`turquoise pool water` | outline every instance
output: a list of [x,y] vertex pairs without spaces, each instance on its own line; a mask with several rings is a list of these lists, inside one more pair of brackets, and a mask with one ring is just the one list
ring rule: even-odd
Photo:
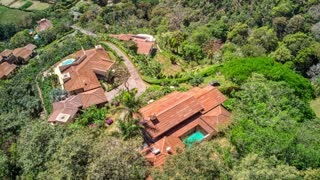
[[203,140],[205,136],[199,131],[197,131],[191,135],[184,140],[183,141],[184,144],[188,147],[193,146],[191,145],[195,142],[198,142],[202,140],[202,138]]
[[64,66],[65,65],[69,65],[73,63],[74,61],[74,59],[68,59],[64,61],[63,61],[61,65]]

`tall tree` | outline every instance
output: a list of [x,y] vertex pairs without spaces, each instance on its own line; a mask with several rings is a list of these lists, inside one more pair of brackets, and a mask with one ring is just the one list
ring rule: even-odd
[[238,180],[245,179],[262,179],[267,180],[280,179],[293,180],[302,179],[298,171],[295,167],[279,164],[281,163],[277,161],[275,157],[273,157],[266,159],[262,157],[255,154],[249,154],[249,155],[242,159],[238,165],[234,167],[235,168],[231,171],[232,177],[232,179]]
[[92,151],[92,155],[90,159],[90,163],[88,167],[88,177],[91,179],[145,179],[148,169],[148,163],[144,160],[143,155],[139,152],[139,148],[142,142],[141,139],[130,139],[130,141],[123,141],[119,139],[113,137],[107,136],[101,136],[98,140],[97,144],[93,147]]
[[46,171],[45,163],[49,161],[52,157],[61,141],[65,136],[71,135],[71,131],[62,126],[60,128],[59,126],[55,127],[50,125],[45,122],[41,122],[37,121],[37,122],[32,123],[27,126],[23,128],[17,143],[17,153],[19,158],[18,161],[21,165],[22,169],[22,177],[34,179],[34,178],[38,178],[38,174],[42,172]]
[[228,179],[229,177],[228,171],[230,170],[229,163],[232,164],[236,155],[231,149],[229,145],[224,144],[223,149],[220,144],[215,142],[204,142],[200,144],[195,144],[193,147],[185,149],[184,151],[177,155],[173,155],[167,158],[166,161],[161,170],[155,168],[152,173],[152,177],[156,179]]

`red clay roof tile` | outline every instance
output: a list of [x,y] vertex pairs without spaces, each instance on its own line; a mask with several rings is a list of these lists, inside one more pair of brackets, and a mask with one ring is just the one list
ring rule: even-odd
[[62,71],[62,74],[66,73],[70,73],[70,75],[71,79],[65,82],[64,85],[65,89],[70,92],[75,91],[81,89],[84,91],[86,91],[101,87],[100,83],[96,75],[96,74],[105,75],[105,74],[109,68],[110,69],[114,62],[110,60],[109,56],[108,56],[106,51],[102,49],[92,49],[84,51],[79,51],[74,54],[74,56],[79,57],[85,56],[84,60],[80,62],[80,64],[75,63],[68,68]]
[[18,48],[14,49],[12,53],[15,57],[19,57],[24,59],[25,60],[26,60],[32,55],[33,51],[36,47],[36,46],[32,44],[29,44],[21,48]]
[[[159,100],[152,103],[141,109],[140,110],[150,128],[145,129],[151,137],[155,138],[159,136],[193,115],[199,112],[203,109],[199,103],[198,103],[194,97],[186,93],[178,92],[174,92],[164,97]],[[152,121],[152,116],[155,116],[160,123],[154,124]]]
[[111,37],[116,38],[122,41],[132,41],[136,43],[137,47],[137,53],[139,54],[150,55],[151,51],[153,48],[155,44],[155,42],[151,41],[147,41],[145,38],[136,36],[137,35],[129,34],[122,34],[116,35],[112,34],[114,35],[110,35]]
[[6,49],[0,53],[0,56],[4,57],[8,57],[12,54],[12,50]]
[[[144,117],[146,124],[146,128],[145,130],[155,142],[147,148],[142,151],[146,154],[146,159],[150,161],[155,166],[159,166],[165,163],[166,156],[171,153],[167,153],[166,148],[168,147],[172,148],[172,153],[176,153],[175,145],[183,149],[184,145],[181,138],[185,138],[186,135],[200,126],[205,132],[205,137],[215,134],[220,131],[220,127],[229,125],[231,123],[230,114],[221,104],[227,99],[220,91],[214,87],[209,86],[204,88],[194,88],[186,92],[173,92],[150,104],[144,107],[139,110]],[[151,150],[152,148],[161,150],[159,154],[154,154]]]
[[46,19],[42,19],[36,23],[38,23],[38,26],[36,27],[36,31],[41,32],[39,31],[43,31],[51,28],[52,26],[52,24],[50,20]]
[[15,70],[17,66],[14,64],[10,64],[6,62],[4,62],[0,64],[0,79],[1,79],[5,77],[6,77]]
[[48,120],[50,122],[55,122],[60,113],[66,114],[71,116],[69,117],[74,117],[78,111],[82,108],[86,108],[93,105],[103,104],[107,102],[107,99],[102,88],[98,88],[93,90],[85,92],[75,95],[69,97],[65,100],[58,102],[53,103],[53,111]]
[[[178,150],[178,149],[183,150],[185,146],[181,141],[179,138],[171,136],[166,136],[164,137],[155,143],[148,147],[143,150],[142,152],[146,154],[145,158],[149,161],[156,167],[161,165],[165,163],[165,160],[168,155],[176,154]],[[154,154],[152,151],[152,149],[159,149],[159,154]]]

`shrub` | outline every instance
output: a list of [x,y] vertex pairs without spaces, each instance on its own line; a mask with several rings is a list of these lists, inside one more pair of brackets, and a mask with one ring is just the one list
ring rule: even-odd
[[285,81],[289,87],[293,89],[297,95],[306,99],[311,99],[313,94],[313,89],[309,81],[300,75],[291,70],[290,68],[285,65],[275,62],[273,59],[264,57],[259,57],[257,58],[234,58],[230,61],[225,63],[223,67],[222,66],[221,71],[225,76],[226,78],[240,85],[244,82],[250,77],[253,72],[258,73],[264,75],[267,79],[275,81]]
[[29,8],[33,3],[30,1],[26,1],[20,8],[20,9],[24,9],[22,10]]

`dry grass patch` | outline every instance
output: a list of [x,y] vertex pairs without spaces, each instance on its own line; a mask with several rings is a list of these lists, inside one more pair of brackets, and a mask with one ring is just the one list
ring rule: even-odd
[[19,8],[26,3],[23,1],[17,1],[10,5],[11,8]]
[[15,0],[0,0],[0,4],[6,6],[10,6]]
[[38,1],[31,1],[33,4],[28,8],[26,9],[29,10],[44,10],[50,7],[51,5],[47,3],[45,3]]

